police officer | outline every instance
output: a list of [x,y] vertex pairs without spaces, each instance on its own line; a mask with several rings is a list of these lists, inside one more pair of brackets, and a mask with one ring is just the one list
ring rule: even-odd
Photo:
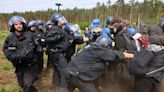
[[13,64],[16,69],[16,71],[15,71],[18,81],[19,85],[23,88],[23,92],[35,92],[37,91],[33,85],[34,81],[35,82],[37,75],[37,71],[35,51],[35,46],[33,38],[31,32],[27,31],[26,26],[26,22],[24,18],[20,16],[14,16],[9,19],[9,25],[11,29],[10,32],[11,32],[9,36],[6,39],[4,43],[3,50],[4,53],[7,59]]
[[45,27],[46,31],[47,31],[52,27],[53,23],[51,21],[47,21],[47,24],[46,22]]
[[[50,50],[49,46],[46,44],[46,48],[47,60],[47,68],[53,68],[51,57]],[[45,36],[49,33],[50,29],[53,25],[54,24],[50,21],[47,21],[47,23],[45,25],[46,30],[44,35],[46,35],[43,37],[47,37]]]
[[150,43],[155,44],[164,45],[164,35],[163,37],[164,33],[164,18],[161,18],[159,24],[153,26],[152,25],[148,31],[148,33],[150,37]]
[[37,27],[36,22],[35,20],[31,20],[27,25],[28,30],[32,32],[35,32]]
[[[71,92],[75,89],[73,88],[79,88],[81,92],[98,92],[94,84],[93,83],[96,79],[100,77],[105,71],[106,63],[108,62],[110,63],[115,61],[116,60],[126,58],[132,58],[134,57],[133,54],[125,53],[118,51],[114,50],[111,48],[112,44],[112,40],[107,36],[100,36],[96,41],[96,42],[90,44],[85,47],[71,62],[67,65],[66,70],[65,70],[67,74],[67,78],[66,78],[68,83],[67,87],[69,90],[69,92]],[[65,90],[64,92],[66,92]]]
[[[54,13],[51,17],[50,21],[54,24],[53,25],[50,29],[50,30],[47,34],[45,38],[45,42],[47,43],[50,50],[50,53],[52,57],[53,65],[55,69],[54,68],[53,80],[53,84],[56,91],[58,87],[59,89],[60,87],[61,86],[66,82],[64,82],[63,79],[64,74],[63,70],[66,66],[68,62],[67,63],[66,55],[66,51],[68,50],[70,43],[69,45],[70,40],[68,38],[68,34],[63,30],[64,28],[64,26],[67,22],[65,18],[62,14],[56,13]],[[56,70],[56,74],[55,72]]]
[[39,72],[40,74],[43,70],[44,60],[43,58],[44,54],[43,47],[45,46],[44,41],[44,32],[43,28],[44,22],[41,20],[36,20],[35,24],[37,27],[37,28],[34,34],[35,36],[35,41],[37,44],[37,50],[38,62],[38,66]]
[[[129,67],[130,67],[129,70],[130,68],[130,73],[135,76],[135,81],[134,85],[135,84],[133,92],[159,92],[159,86],[160,82],[163,77],[163,71],[162,71],[163,69],[160,70],[164,65],[163,60],[164,62],[164,47],[163,47],[159,45],[150,45],[149,43],[145,49],[147,50],[142,51],[135,55],[135,58],[131,60]],[[160,69],[158,70],[160,71],[155,71],[157,70]]]
[[80,28],[79,28],[76,26],[72,24],[69,24],[65,25],[65,29],[64,27],[65,30],[68,34],[68,36],[70,40],[69,45],[70,43],[69,50],[68,48],[66,56],[68,63],[71,59],[71,58],[74,54],[75,53],[77,44],[81,44],[87,41],[89,41],[89,39],[88,38],[84,36],[82,37],[80,33]]

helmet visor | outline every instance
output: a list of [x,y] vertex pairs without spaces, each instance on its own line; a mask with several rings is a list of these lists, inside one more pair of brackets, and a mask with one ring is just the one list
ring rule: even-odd
[[74,26],[71,26],[70,30],[74,32],[78,31],[79,29],[79,28],[73,25]]
[[67,22],[64,16],[62,16],[58,18],[57,21],[62,24],[67,24]]

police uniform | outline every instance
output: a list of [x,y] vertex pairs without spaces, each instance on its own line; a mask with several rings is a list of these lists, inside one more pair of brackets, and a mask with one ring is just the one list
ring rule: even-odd
[[130,73],[135,76],[135,86],[133,92],[159,92],[159,86],[160,82],[163,77],[164,76],[163,71],[159,71],[154,73],[148,74],[146,73],[148,73],[155,70],[160,68],[163,67],[164,63],[163,62],[164,58],[163,55],[164,57],[164,52],[163,50],[158,52],[153,52],[145,50],[137,54],[135,58],[131,60],[130,64],[129,69],[130,69]]
[[[61,86],[63,82],[62,79],[63,81],[64,72],[63,70],[66,66],[68,62],[67,61],[66,56],[66,52],[69,47],[69,41],[67,37],[67,33],[59,27],[57,26],[53,26],[47,34],[45,38],[45,42],[46,42],[49,48],[50,52],[51,56],[50,54],[52,61],[52,63],[55,69],[54,68],[53,81],[53,86],[54,84],[56,89],[57,85],[59,87]],[[56,74],[55,72],[56,70]]]
[[43,57],[44,53],[43,48],[44,47],[41,41],[42,38],[44,38],[44,31],[40,29],[39,30],[35,30],[34,34],[35,36],[35,41],[37,44],[37,57],[38,55],[37,63],[39,72],[42,72],[44,63],[44,58]]
[[27,31],[23,31],[23,32],[20,37],[16,36],[15,32],[11,32],[9,36],[6,39],[4,43],[3,50],[4,53],[7,59],[12,62],[16,69],[15,73],[16,73],[19,85],[23,88],[23,92],[34,92],[34,88],[36,90],[33,85],[34,81],[35,82],[37,75],[36,57],[35,52],[35,47],[33,38],[31,32]]
[[69,44],[69,48],[66,52],[66,56],[68,63],[71,59],[71,58],[74,54],[76,50],[76,46],[77,44],[81,44],[84,43],[83,38],[79,36],[75,36],[70,34],[68,34],[69,42],[70,46]]
[[72,92],[73,89],[77,87],[78,88],[79,88],[81,92],[97,92],[97,90],[95,86],[92,82],[93,82],[98,78],[105,72],[106,62],[112,62],[118,59],[122,59],[124,56],[122,52],[117,51],[110,49],[109,49],[102,47],[96,43],[91,43],[93,44],[88,45],[72,60],[68,65],[66,69],[67,76],[68,86],[67,86],[70,92]]

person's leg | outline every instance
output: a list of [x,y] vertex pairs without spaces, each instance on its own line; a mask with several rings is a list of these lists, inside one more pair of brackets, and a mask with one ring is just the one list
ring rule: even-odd
[[98,91],[93,83],[89,82],[85,82],[79,79],[75,78],[73,79],[72,80],[73,84],[78,88],[79,88],[80,92],[98,92]]
[[54,91],[54,92],[58,92],[59,91],[60,83],[60,77],[58,71],[57,72],[55,68],[53,74],[52,78],[53,76],[52,81],[52,87]]
[[48,56],[47,63],[47,68],[53,68],[52,63],[51,56],[49,52],[47,52],[47,58]]
[[29,67],[26,71],[24,71],[23,77],[24,83],[23,92],[37,92],[37,90],[33,85],[33,84],[36,80],[37,76],[37,68],[32,66],[33,67]]
[[66,74],[65,76],[65,69],[68,63],[64,55],[62,54],[64,53],[58,53],[58,58],[55,62],[56,72],[57,70],[56,74],[57,73],[56,75],[58,75],[60,82],[60,86],[64,86],[66,81],[65,78]]
[[40,74],[43,70],[44,61],[43,58],[43,52],[38,52],[38,62],[37,60],[38,64],[38,68]]
[[151,92],[160,92],[160,82],[152,78],[150,78],[150,82],[151,81],[153,85],[152,90]]
[[134,92],[159,92],[157,86],[158,83],[153,80],[155,79],[149,78],[143,77],[145,78],[141,77],[143,78],[135,78],[135,83]]
[[62,54],[64,53],[54,53],[52,60],[53,60],[54,72],[53,76],[53,80],[52,84],[55,91],[56,89],[56,92],[59,90],[61,90],[62,87],[66,86],[65,73],[65,67],[66,67],[68,62],[67,61],[64,55]]
[[17,70],[16,73],[17,78],[19,85],[23,88],[24,83],[23,80],[23,73],[21,71]]

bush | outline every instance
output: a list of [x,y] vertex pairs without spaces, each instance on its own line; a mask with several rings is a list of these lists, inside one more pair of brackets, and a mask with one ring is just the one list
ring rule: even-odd
[[90,22],[86,22],[84,23],[79,23],[80,28],[83,30],[86,30],[84,29],[90,25]]
[[0,92],[22,92],[21,88],[19,87],[17,83],[12,83],[8,85],[0,85]]

